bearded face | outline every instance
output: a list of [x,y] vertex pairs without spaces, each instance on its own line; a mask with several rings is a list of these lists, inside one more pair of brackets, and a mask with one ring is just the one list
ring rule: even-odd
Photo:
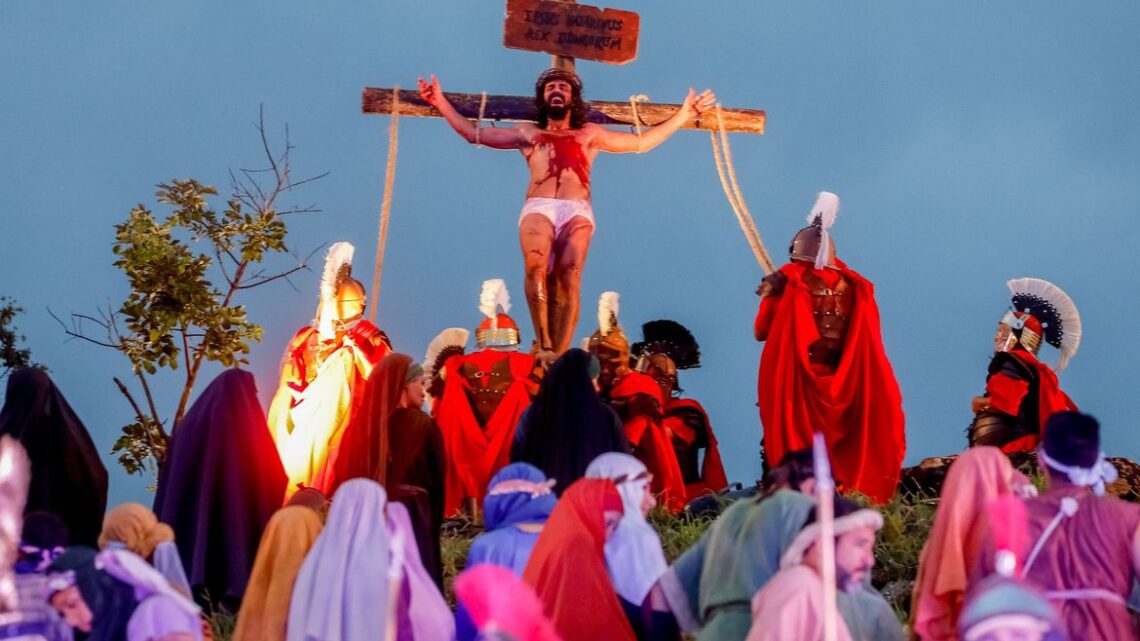
[[545,84],[543,91],[543,100],[551,120],[561,120],[566,117],[571,107],[573,88],[570,82],[556,79]]

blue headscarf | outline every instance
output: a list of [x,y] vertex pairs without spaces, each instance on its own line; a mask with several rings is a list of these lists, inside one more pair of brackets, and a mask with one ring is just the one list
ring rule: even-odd
[[485,530],[491,531],[507,526],[519,523],[544,523],[556,505],[556,496],[551,492],[550,483],[540,469],[528,463],[514,463],[501,469],[491,480],[488,487],[488,493],[484,500],[484,514]]

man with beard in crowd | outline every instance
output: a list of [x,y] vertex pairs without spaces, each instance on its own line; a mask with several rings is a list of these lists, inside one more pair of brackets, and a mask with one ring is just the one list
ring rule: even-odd
[[536,355],[546,364],[569,348],[578,317],[581,275],[595,226],[590,193],[591,166],[598,152],[639,153],[655,148],[689,120],[714,104],[716,98],[709,89],[699,94],[691,89],[680,108],[671,118],[638,134],[614,131],[585,121],[588,108],[582,97],[582,81],[574,72],[564,69],[549,69],[540,75],[535,85],[536,123],[525,122],[509,128],[481,128],[462,116],[447,99],[434,75],[429,82],[419,78],[421,97],[440,112],[450,125],[470,143],[498,149],[520,151],[527,162],[530,176],[519,222],[520,241],[525,263],[525,291],[536,335]]

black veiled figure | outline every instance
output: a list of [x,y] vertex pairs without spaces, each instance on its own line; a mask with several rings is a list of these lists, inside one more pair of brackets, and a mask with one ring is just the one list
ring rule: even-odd
[[107,500],[108,473],[87,430],[47,373],[34,367],[14,370],[9,378],[4,406],[0,413],[0,433],[18,439],[28,453],[32,470],[26,513],[41,511],[53,513],[60,517],[69,528],[71,544],[94,546],[100,533]]
[[591,375],[592,355],[576,347],[567,351],[555,361],[543,379],[538,394],[520,419],[511,453],[512,462],[527,462],[539,468],[550,478],[557,481],[555,491],[560,495],[562,490],[583,476],[587,467],[598,455],[608,452],[629,452],[629,445],[620,419],[614,410],[601,400]]
[[206,593],[212,601],[233,604],[243,596],[265,525],[283,501],[287,479],[258,399],[252,373],[230,368],[216,377],[197,399],[175,430],[167,457],[161,469],[154,509],[159,518],[175,530],[175,538],[191,585],[197,598]]

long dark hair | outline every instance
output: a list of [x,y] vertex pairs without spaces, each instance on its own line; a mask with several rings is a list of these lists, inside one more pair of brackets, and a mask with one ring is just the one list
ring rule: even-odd
[[780,489],[786,488],[797,491],[804,481],[814,478],[814,456],[811,447],[789,452],[783,457],[778,466],[769,471],[764,480],[764,491],[758,500],[762,500],[770,496]]
[[[570,81],[572,89],[569,111],[570,115],[570,127],[574,129],[581,128],[586,122],[586,116],[589,109],[588,103],[583,99],[580,81]],[[535,85],[535,99],[534,103],[537,111],[537,123],[540,128],[545,129],[549,121],[549,112],[544,96],[545,85],[558,78],[554,77],[547,78],[545,73]]]

